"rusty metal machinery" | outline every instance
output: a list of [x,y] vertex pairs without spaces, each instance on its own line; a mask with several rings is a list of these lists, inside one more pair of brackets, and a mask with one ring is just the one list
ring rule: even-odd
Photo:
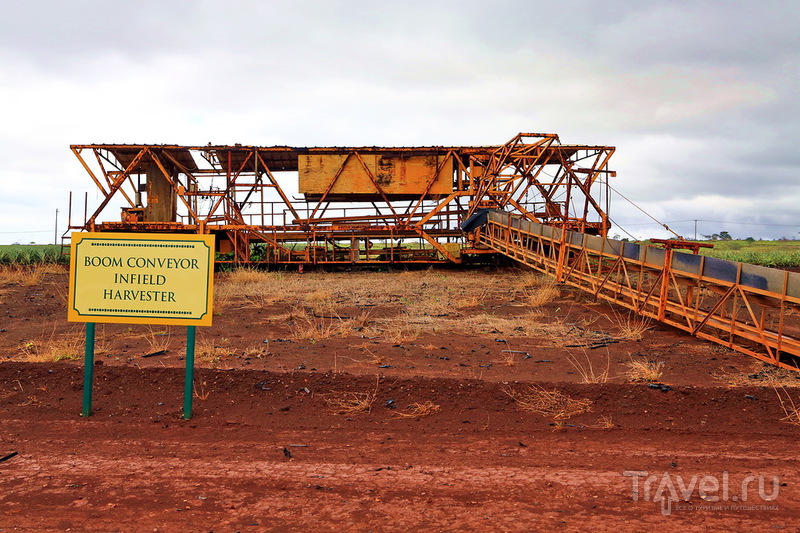
[[480,242],[533,268],[554,276],[558,282],[577,287],[598,297],[695,335],[784,368],[797,370],[800,359],[800,324],[796,318],[800,309],[800,273],[791,272],[697,255],[697,243],[674,240],[661,241],[662,247],[628,242],[580,233],[533,222],[507,212],[494,210],[488,213],[485,225],[478,229]]
[[800,310],[800,274],[695,255],[700,244],[679,240],[659,241],[660,247],[608,239],[610,158],[614,147],[561,144],[557,134],[519,134],[505,144],[493,146],[431,147],[331,147],[317,148],[234,146],[116,145],[75,145],[70,147],[102,194],[98,206],[84,205],[84,221],[73,225],[70,201],[70,229],[93,231],[210,233],[216,235],[217,251],[239,264],[351,264],[466,263],[491,254],[502,254],[610,302],[778,366],[797,370],[800,356],[800,328],[795,317]]
[[563,145],[556,134],[520,134],[504,145],[455,147],[329,147],[317,148],[232,146],[118,145],[74,145],[70,147],[102,194],[98,206],[84,206],[84,221],[69,228],[93,231],[162,231],[216,234],[218,251],[238,263],[292,264],[405,263],[460,263],[487,253],[461,231],[461,224],[483,208],[512,208],[527,219],[604,236],[608,228],[608,187],[593,187],[600,177],[614,174],[607,169],[614,147]]

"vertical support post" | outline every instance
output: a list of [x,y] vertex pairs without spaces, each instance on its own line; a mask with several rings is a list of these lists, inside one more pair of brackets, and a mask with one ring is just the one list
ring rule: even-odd
[[558,246],[558,254],[556,267],[554,275],[557,283],[561,283],[565,281],[562,277],[563,276],[563,272],[567,262],[569,252],[569,248],[566,240],[567,236],[566,223],[560,228],[561,234]]
[[187,326],[187,339],[185,365],[186,365],[185,372],[184,407],[184,419],[190,419],[192,415],[192,409],[194,386],[193,388],[194,378],[194,364],[195,350],[196,326]]
[[661,321],[665,321],[667,303],[669,291],[669,286],[671,279],[671,269],[673,250],[669,247],[665,248],[664,261],[658,304],[657,316],[657,320]]
[[91,415],[94,366],[95,323],[91,322],[87,322],[86,327],[84,361],[84,374],[83,393],[82,416],[87,417]]

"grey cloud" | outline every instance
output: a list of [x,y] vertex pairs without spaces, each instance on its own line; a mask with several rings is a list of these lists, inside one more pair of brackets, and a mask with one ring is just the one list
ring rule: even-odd
[[685,206],[698,209],[706,195],[758,200],[750,212],[729,215],[752,220],[759,216],[797,218],[797,208],[769,206],[773,196],[800,198],[797,186],[800,113],[797,58],[800,6],[788,1],[597,2],[593,1],[538,2],[465,0],[424,2],[187,0],[122,2],[77,0],[6,3],[0,25],[0,75],[10,100],[0,103],[7,124],[0,132],[5,145],[24,148],[3,151],[0,179],[37,176],[43,167],[59,174],[77,164],[67,150],[68,142],[148,142],[331,145],[496,144],[521,131],[559,132],[564,143],[615,144],[621,173],[616,185],[633,201],[656,203],[666,219],[697,218]]

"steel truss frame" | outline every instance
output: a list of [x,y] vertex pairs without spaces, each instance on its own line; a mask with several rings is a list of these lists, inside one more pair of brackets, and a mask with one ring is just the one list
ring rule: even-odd
[[[495,146],[390,148],[376,147],[314,148],[231,146],[126,145],[71,145],[71,149],[103,196],[99,204],[91,208],[86,204],[83,222],[72,225],[71,206],[69,229],[92,231],[216,233],[219,251],[232,253],[232,260],[238,263],[296,264],[309,263],[460,263],[466,257],[486,253],[467,240],[459,226],[480,207],[512,208],[527,219],[603,235],[608,230],[607,188],[594,197],[592,189],[600,176],[612,175],[607,166],[614,147],[561,145],[557,135],[520,133],[507,143]],[[388,193],[363,159],[374,153],[407,156],[435,154],[440,162],[427,184],[412,198],[398,198]],[[342,163],[318,198],[296,199],[286,192],[291,189],[280,173],[298,171],[298,157],[309,153],[343,155]],[[150,221],[142,212],[151,203],[166,200],[153,196],[142,202],[142,179],[154,175],[162,179],[175,201],[174,218]],[[373,186],[374,199],[344,198],[332,194],[349,164],[361,168]],[[447,169],[452,169],[452,191],[446,195],[429,194],[433,185]],[[115,202],[123,204],[123,217],[108,218],[109,207]],[[400,240],[417,241],[416,247],[399,245]],[[606,209],[600,206],[605,197]]]
[[[730,262],[729,275],[708,275],[710,261],[722,261],[675,252],[680,241],[666,241],[665,248],[643,247],[533,224],[527,224],[511,213],[492,212],[479,232],[479,242],[537,270],[554,276],[558,282],[577,287],[607,301],[727,347],[780,367],[797,370],[800,357],[800,328],[795,317],[800,311],[800,274]],[[635,247],[636,253],[630,253],[624,246]],[[759,277],[771,283],[754,283]],[[749,274],[756,269],[761,276]]]
[[[562,228],[586,233],[605,235],[610,227],[608,216],[610,198],[607,180],[600,180],[602,176],[613,177],[617,174],[607,168],[615,147],[604,146],[561,145],[557,134],[546,134],[521,133],[493,152],[486,166],[485,177],[476,187],[470,214],[479,208],[510,209],[527,219]],[[604,187],[598,191],[592,189],[598,181]]]

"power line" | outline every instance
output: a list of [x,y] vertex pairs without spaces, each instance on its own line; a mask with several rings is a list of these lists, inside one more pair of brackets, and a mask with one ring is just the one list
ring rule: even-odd
[[606,186],[633,206],[646,215],[656,223],[680,239],[684,238],[678,234],[666,225],[668,224],[658,221],[658,220],[617,190],[608,183],[604,182]]

